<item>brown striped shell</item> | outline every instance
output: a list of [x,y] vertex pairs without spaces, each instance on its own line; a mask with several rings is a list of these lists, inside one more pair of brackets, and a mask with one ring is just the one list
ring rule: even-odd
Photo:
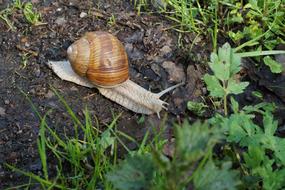
[[83,37],[73,43],[67,50],[68,58],[74,71],[79,75],[88,79],[92,83],[97,86],[102,87],[113,87],[124,82],[129,78],[128,67],[128,60],[126,52],[122,44],[116,37],[111,34],[104,32],[90,32],[86,33]]

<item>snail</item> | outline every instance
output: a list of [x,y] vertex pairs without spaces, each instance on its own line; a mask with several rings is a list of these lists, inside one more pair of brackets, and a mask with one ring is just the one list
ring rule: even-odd
[[163,109],[167,109],[166,105],[169,105],[159,97],[183,84],[181,82],[158,93],[153,93],[140,86],[129,79],[129,67],[127,54],[122,43],[113,35],[106,32],[97,31],[95,32],[88,32],[82,37],[69,46],[67,50],[68,61],[49,61],[47,64],[61,79],[73,82],[80,85],[91,88],[96,87],[102,95],[123,106],[124,107],[137,113],[148,114],[156,113],[158,117],[160,117],[159,112]]

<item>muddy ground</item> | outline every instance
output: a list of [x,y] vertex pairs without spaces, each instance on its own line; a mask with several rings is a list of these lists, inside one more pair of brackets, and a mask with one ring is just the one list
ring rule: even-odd
[[[196,41],[190,51],[187,45],[191,46],[195,37],[190,34],[183,36],[184,49],[178,46],[178,33],[170,29],[172,25],[164,18],[157,14],[150,14],[142,13],[139,17],[129,1],[118,0],[114,1],[60,1],[43,1],[33,0],[35,7],[42,15],[43,26],[32,26],[26,22],[21,12],[14,13],[11,18],[16,28],[13,32],[1,19],[0,24],[0,151],[0,189],[13,185],[25,183],[26,179],[6,168],[3,163],[12,164],[24,170],[37,173],[41,168],[36,146],[36,141],[39,128],[39,121],[29,102],[25,97],[24,92],[35,105],[39,112],[43,114],[52,109],[47,118],[49,125],[60,133],[67,133],[72,130],[72,122],[65,109],[54,94],[50,87],[55,88],[71,107],[80,119],[84,119],[83,109],[87,106],[92,116],[97,118],[101,127],[112,121],[112,115],[122,113],[118,123],[118,129],[123,131],[135,138],[140,139],[149,127],[158,127],[160,122],[155,115],[145,116],[145,122],[141,123],[138,122],[142,116],[127,110],[105,98],[96,90],[83,87],[59,79],[46,65],[47,60],[61,60],[66,59],[66,50],[68,46],[86,32],[98,30],[107,31],[117,36],[123,43],[129,56],[130,66],[130,78],[145,88],[154,92],[158,92],[174,84],[184,81],[186,85],[162,97],[170,104],[168,112],[164,111],[160,115],[168,114],[169,124],[173,121],[180,121],[184,118],[195,120],[194,115],[186,110],[186,100],[197,100],[207,92],[200,79],[205,71],[205,64],[211,50],[207,38]],[[1,9],[7,7],[7,1],[2,1]],[[244,96],[242,100],[254,102]],[[113,14],[115,18],[115,23],[110,20]],[[27,56],[27,62],[23,61]],[[172,134],[170,129],[168,135]]]

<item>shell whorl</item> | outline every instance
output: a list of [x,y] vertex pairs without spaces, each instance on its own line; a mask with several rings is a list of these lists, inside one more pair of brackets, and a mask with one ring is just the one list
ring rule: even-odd
[[92,83],[97,86],[102,87],[112,87],[122,83],[129,78],[128,67],[128,59],[127,54],[121,42],[114,36],[106,32],[88,32],[81,38],[72,44],[67,50],[68,58],[74,71],[79,75],[88,79]]

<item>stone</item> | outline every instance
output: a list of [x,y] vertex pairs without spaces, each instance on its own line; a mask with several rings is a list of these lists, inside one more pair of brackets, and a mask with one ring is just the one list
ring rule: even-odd
[[169,74],[168,79],[173,82],[179,83],[180,82],[185,82],[186,77],[185,73],[183,69],[183,66],[181,64],[177,64],[171,61],[164,61],[162,64],[162,66],[167,72]]
[[88,14],[85,12],[81,12],[79,16],[81,18],[83,18],[87,16]]
[[66,21],[64,17],[58,17],[55,21],[56,24],[60,26],[65,25],[67,21]]
[[2,107],[0,107],[0,115],[1,117],[5,116],[6,112],[5,114],[5,109]]

